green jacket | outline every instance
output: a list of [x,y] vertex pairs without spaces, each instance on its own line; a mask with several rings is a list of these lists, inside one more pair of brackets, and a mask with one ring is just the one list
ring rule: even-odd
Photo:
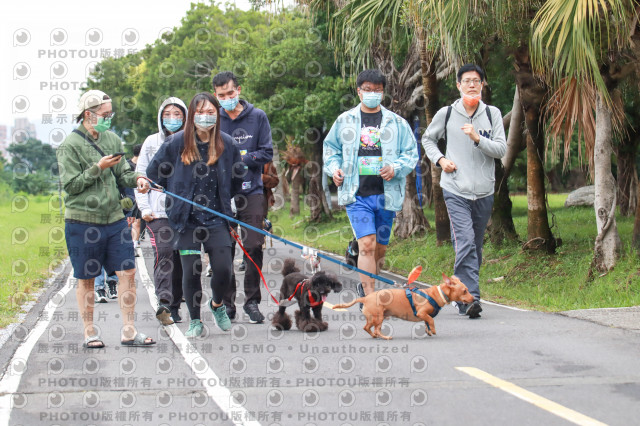
[[[72,131],[58,148],[56,153],[59,166],[61,183],[66,193],[65,200],[66,211],[64,219],[96,224],[110,224],[125,218],[119,200],[119,191],[118,186],[134,188],[139,174],[133,171],[123,156],[118,164],[110,169],[100,170],[97,164],[102,157],[84,138]],[[92,139],[90,132],[88,135],[106,155],[122,151],[122,141],[115,133],[107,131],[98,135],[98,139]],[[81,125],[77,128],[84,134],[88,133],[85,126]]]

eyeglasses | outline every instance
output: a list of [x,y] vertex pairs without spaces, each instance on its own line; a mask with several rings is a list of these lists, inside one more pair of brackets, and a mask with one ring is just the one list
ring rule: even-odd
[[463,79],[462,81],[461,79],[461,84],[467,86],[471,84],[472,82],[474,85],[478,85],[482,83],[482,80],[478,79]]
[[111,119],[115,116],[115,112],[112,112],[107,115],[100,115],[92,111],[90,111],[90,112],[99,117],[101,117],[105,119],[106,120]]

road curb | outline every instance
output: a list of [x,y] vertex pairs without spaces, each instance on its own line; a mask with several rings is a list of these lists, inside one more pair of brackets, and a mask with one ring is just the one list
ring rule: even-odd
[[26,339],[22,338],[12,338],[17,330],[25,330],[24,337],[26,337],[39,319],[43,311],[45,306],[51,299],[52,295],[60,290],[66,283],[67,277],[71,270],[71,265],[67,257],[63,264],[56,269],[53,276],[47,279],[45,284],[37,295],[36,301],[29,301],[22,305],[23,312],[18,315],[18,322],[11,324],[4,329],[0,331],[0,371],[4,372],[0,377],[4,376],[8,370],[8,365],[21,343]]

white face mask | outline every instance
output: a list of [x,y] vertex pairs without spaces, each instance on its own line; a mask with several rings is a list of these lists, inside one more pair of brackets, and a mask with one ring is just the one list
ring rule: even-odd
[[215,126],[217,121],[217,116],[208,114],[195,114],[194,119],[194,123],[197,128],[201,130],[208,130]]

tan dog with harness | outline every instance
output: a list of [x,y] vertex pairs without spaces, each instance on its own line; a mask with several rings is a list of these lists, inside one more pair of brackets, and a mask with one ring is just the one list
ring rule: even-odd
[[433,319],[443,306],[453,301],[465,303],[473,303],[474,297],[468,291],[467,287],[456,276],[448,277],[443,273],[443,282],[438,286],[433,286],[423,291],[415,288],[409,289],[383,289],[345,304],[335,305],[334,309],[351,307],[358,302],[364,305],[362,311],[367,320],[363,329],[374,338],[378,337],[389,340],[392,336],[386,336],[381,333],[381,326],[386,317],[391,316],[412,322],[424,321],[426,325],[426,332],[429,336],[437,334]]

